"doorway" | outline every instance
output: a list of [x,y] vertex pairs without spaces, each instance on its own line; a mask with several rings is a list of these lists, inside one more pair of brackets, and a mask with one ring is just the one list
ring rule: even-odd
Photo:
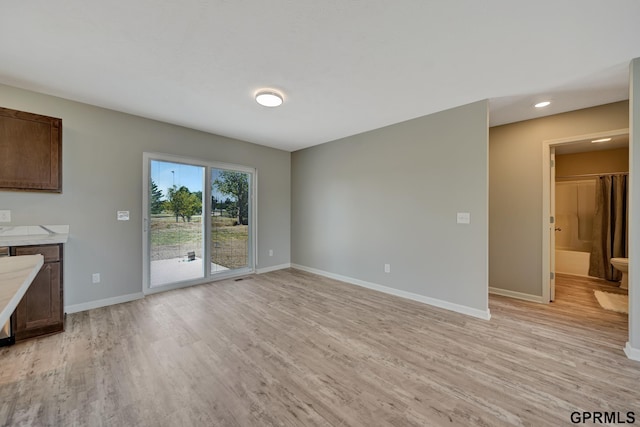
[[144,153],[143,204],[143,291],[147,294],[255,272],[255,211],[254,207],[256,174],[254,169],[242,166],[188,159],[164,154]]
[[[615,141],[618,145],[623,144],[628,145],[629,133],[628,129],[620,129],[610,131],[546,141],[543,144],[543,224],[542,230],[543,236],[542,280],[543,302],[555,301],[556,257],[556,237],[562,232],[563,226],[568,221],[558,221],[558,216],[556,210],[556,164],[558,154],[564,154],[613,149],[615,145],[606,147],[594,145],[593,141],[605,140],[610,139],[607,143]],[[571,174],[564,173],[563,178],[567,183],[569,179],[585,181],[591,175],[595,177],[597,173],[591,174],[587,173]],[[578,251],[574,252],[567,252],[567,256],[571,257],[572,262],[581,262],[578,258],[588,259],[588,253]],[[583,191],[589,188],[586,181],[575,186],[576,191]],[[560,241],[570,241],[564,234]],[[578,237],[580,230],[576,229],[575,233]],[[577,241],[577,246],[585,243]],[[574,188],[567,188],[568,192]]]

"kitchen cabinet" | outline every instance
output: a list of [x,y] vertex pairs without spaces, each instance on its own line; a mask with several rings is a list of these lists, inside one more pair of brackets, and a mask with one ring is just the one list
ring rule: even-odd
[[46,116],[0,107],[0,190],[37,191],[61,193],[62,189],[62,119]]
[[12,317],[12,325],[16,342],[26,339],[63,331],[64,327],[63,298],[63,244],[47,244],[45,245],[19,246],[10,248],[11,256],[42,254],[44,258],[44,264],[40,270],[18,305]]

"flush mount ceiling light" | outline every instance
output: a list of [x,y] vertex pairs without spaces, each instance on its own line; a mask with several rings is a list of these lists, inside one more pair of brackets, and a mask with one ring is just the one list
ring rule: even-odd
[[608,142],[612,140],[612,138],[603,138],[594,140],[590,141],[593,143],[601,143]]
[[543,108],[551,104],[551,102],[549,101],[544,101],[537,103],[533,106],[536,108]]
[[267,107],[275,107],[280,106],[283,102],[283,96],[280,94],[272,90],[261,90],[256,93],[255,98],[256,102],[261,105]]

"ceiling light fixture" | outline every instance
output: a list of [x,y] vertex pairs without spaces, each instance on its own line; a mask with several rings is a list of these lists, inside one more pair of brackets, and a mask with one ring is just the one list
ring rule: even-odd
[[535,104],[534,107],[539,108],[543,108],[551,104],[551,102],[549,101],[544,101]]
[[612,138],[603,138],[594,140],[590,141],[593,143],[601,143],[608,142],[612,140]]
[[270,90],[261,90],[256,93],[255,98],[256,102],[261,105],[267,107],[275,107],[280,106],[283,102],[283,96],[275,91],[268,89]]

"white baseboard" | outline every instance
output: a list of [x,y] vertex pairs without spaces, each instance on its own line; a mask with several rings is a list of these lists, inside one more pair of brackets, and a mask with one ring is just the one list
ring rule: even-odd
[[492,294],[523,300],[532,302],[541,303],[547,303],[542,296],[538,296],[519,292],[497,288],[489,287],[489,293]]
[[557,270],[555,271],[556,277],[559,275],[569,276],[576,277],[592,279],[601,280],[606,280],[597,277],[586,275],[578,274],[574,273],[570,273],[558,271]]
[[630,343],[631,342],[626,342],[626,344],[624,350],[625,353],[628,358],[635,361],[640,361],[640,349],[632,347]]
[[489,309],[485,311],[425,296],[373,283],[312,268],[296,264],[291,264],[291,267],[300,270],[359,286],[400,297],[456,312],[485,320],[489,320],[491,316]]
[[84,303],[65,306],[65,313],[75,313],[93,309],[128,302],[135,300],[140,299],[144,296],[142,292],[130,294],[125,295],[97,300]]
[[269,267],[259,268],[256,269],[256,273],[259,274],[267,273],[273,271],[284,269],[291,268],[291,264],[289,263],[285,263],[287,264],[283,264]]
[[[144,294],[141,292],[114,297],[77,304],[65,306],[65,313],[75,313],[108,306],[132,301],[143,298]],[[267,267],[255,270],[257,274],[261,274],[282,269],[290,268],[291,264],[288,263],[275,266]],[[233,277],[246,275],[246,272],[242,272],[238,274],[233,274],[222,277],[217,277],[218,280],[233,278]],[[176,289],[183,287],[191,286],[194,284],[181,284],[176,287]],[[162,289],[157,292],[161,292],[174,289]],[[149,294],[156,293],[152,291]]]

